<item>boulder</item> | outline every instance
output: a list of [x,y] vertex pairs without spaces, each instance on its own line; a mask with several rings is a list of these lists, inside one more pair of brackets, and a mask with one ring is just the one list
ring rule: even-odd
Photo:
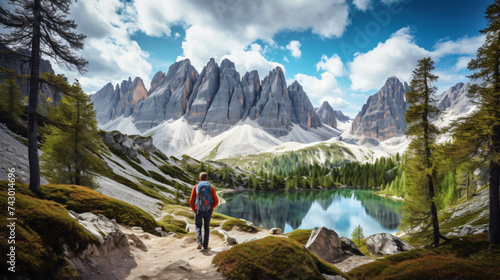
[[341,240],[336,232],[332,230],[325,227],[317,228],[317,227],[312,230],[309,240],[306,245],[306,249],[314,253],[326,261],[332,262],[338,257],[343,255]]
[[371,255],[385,255],[394,254],[414,249],[415,248],[405,241],[389,233],[380,233],[374,234],[369,236],[366,240],[366,244],[369,251]]
[[[92,234],[98,238],[101,244],[99,245],[90,244],[87,248],[78,254],[77,258],[83,260],[97,257],[105,255],[110,252],[123,247],[128,247],[129,243],[127,238],[124,233],[113,224],[109,219],[102,215],[96,215],[90,212],[82,213],[76,213],[70,210],[69,213]],[[67,249],[65,253],[69,258],[74,258],[75,254]]]
[[284,233],[282,229],[278,228],[272,228],[271,230],[270,228],[270,233],[273,234],[282,234]]
[[344,254],[351,255],[355,255],[364,256],[364,254],[360,251],[355,243],[351,240],[345,237],[341,237],[342,249],[344,253]]

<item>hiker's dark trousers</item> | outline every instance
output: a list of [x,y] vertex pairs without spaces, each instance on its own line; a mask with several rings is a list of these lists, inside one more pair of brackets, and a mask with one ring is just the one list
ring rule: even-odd
[[[202,244],[204,249],[208,249],[209,235],[210,229],[209,229],[211,217],[212,215],[212,210],[202,211],[200,211],[196,210],[195,215],[195,221],[197,237],[197,242],[198,244]],[[202,224],[203,222],[204,233],[203,240],[202,237]]]

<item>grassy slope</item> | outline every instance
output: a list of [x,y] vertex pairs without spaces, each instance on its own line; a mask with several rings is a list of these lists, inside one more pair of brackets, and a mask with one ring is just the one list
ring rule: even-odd
[[500,279],[500,246],[490,244],[487,240],[487,233],[477,235],[473,235],[460,238],[452,238],[450,243],[441,245],[437,248],[430,249],[422,248],[398,254],[392,255],[368,264],[356,268],[348,273],[354,279]]
[[[46,279],[53,278],[57,274],[62,279],[73,279],[78,274],[67,262],[64,258],[64,243],[75,252],[83,250],[90,244],[96,244],[100,242],[74,219],[69,214],[63,205],[53,201],[39,198],[32,194],[25,185],[17,183],[16,198],[15,202],[16,232],[16,266],[17,276],[23,275],[35,279]],[[0,181],[0,208],[7,210],[7,181]],[[7,253],[9,247],[6,235],[0,234],[0,247],[2,252]],[[2,261],[0,267],[2,271],[7,272],[7,263]],[[7,219],[2,219],[1,225],[3,233],[6,228]]]

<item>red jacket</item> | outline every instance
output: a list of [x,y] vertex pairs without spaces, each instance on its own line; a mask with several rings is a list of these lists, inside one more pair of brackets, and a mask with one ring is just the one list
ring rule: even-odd
[[[190,199],[190,205],[193,211],[195,211],[197,208],[195,204],[196,196],[196,192],[197,184],[193,187]],[[213,203],[211,206],[212,211],[218,205],[219,201],[215,191],[212,185],[211,184],[212,193]]]

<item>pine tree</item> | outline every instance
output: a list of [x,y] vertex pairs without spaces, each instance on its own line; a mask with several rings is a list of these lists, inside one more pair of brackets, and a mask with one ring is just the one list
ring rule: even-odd
[[42,147],[43,154],[42,157],[42,168],[44,175],[48,178],[51,183],[67,183],[81,185],[92,185],[91,172],[98,172],[105,169],[105,164],[97,154],[104,151],[104,145],[98,134],[96,116],[89,96],[84,93],[78,82],[71,85],[67,84],[60,76],[45,75],[46,80],[50,80],[54,84],[58,84],[65,94],[59,106],[50,110],[48,117],[51,124],[48,127],[48,134]]
[[88,62],[71,51],[82,49],[85,36],[74,32],[76,25],[73,20],[67,20],[72,0],[7,0],[16,8],[12,12],[0,6],[0,22],[9,33],[0,35],[0,40],[7,45],[16,46],[31,46],[30,65],[31,69],[29,86],[28,113],[28,151],[30,174],[29,186],[32,191],[40,192],[40,171],[37,142],[37,120],[39,81],[39,71],[41,54],[55,59],[58,63],[63,64],[70,68],[76,67],[81,73]]
[[10,78],[8,79],[4,79],[3,83],[0,84],[0,110],[7,112],[10,117],[16,121],[23,112],[22,94],[18,85],[17,86],[16,79]]
[[479,111],[487,113],[483,119],[482,128],[486,130],[488,135],[487,146],[488,146],[487,155],[490,161],[490,217],[489,242],[500,245],[500,138],[500,34],[500,1],[497,0],[486,9],[486,17],[488,21],[488,26],[479,32],[486,35],[485,43],[478,49],[476,57],[468,65],[468,69],[475,72],[469,77],[478,82],[472,86],[470,91],[471,95],[479,98]]
[[480,156],[484,160],[489,162],[490,212],[488,238],[491,243],[500,244],[500,118],[500,5],[500,1],[497,0],[486,9],[487,27],[479,32],[485,35],[485,42],[477,51],[476,58],[471,60],[467,68],[475,73],[469,76],[476,83],[472,85],[469,91],[469,97],[478,105],[478,109],[471,115],[457,120],[452,125],[454,159],[459,162],[471,161],[471,157]]
[[360,240],[364,238],[365,238],[362,227],[359,225],[357,225],[354,229],[351,235],[351,236],[353,239],[353,240],[357,241],[357,245],[359,248],[360,244]]
[[438,110],[435,104],[435,97],[436,87],[432,85],[439,78],[431,73],[434,69],[434,62],[429,58],[420,59],[416,68],[413,73],[410,89],[407,93],[408,104],[411,104],[405,115],[405,121],[410,125],[406,134],[410,140],[408,150],[411,156],[406,165],[408,177],[409,177],[408,194],[403,207],[403,212],[404,218],[402,222],[403,227],[409,228],[415,234],[414,229],[421,226],[421,234],[426,234],[432,226],[432,236],[433,244],[437,246],[440,238],[447,239],[439,233],[439,225],[435,200],[434,170],[435,166],[433,156],[433,151],[438,130],[430,121],[438,116]]

